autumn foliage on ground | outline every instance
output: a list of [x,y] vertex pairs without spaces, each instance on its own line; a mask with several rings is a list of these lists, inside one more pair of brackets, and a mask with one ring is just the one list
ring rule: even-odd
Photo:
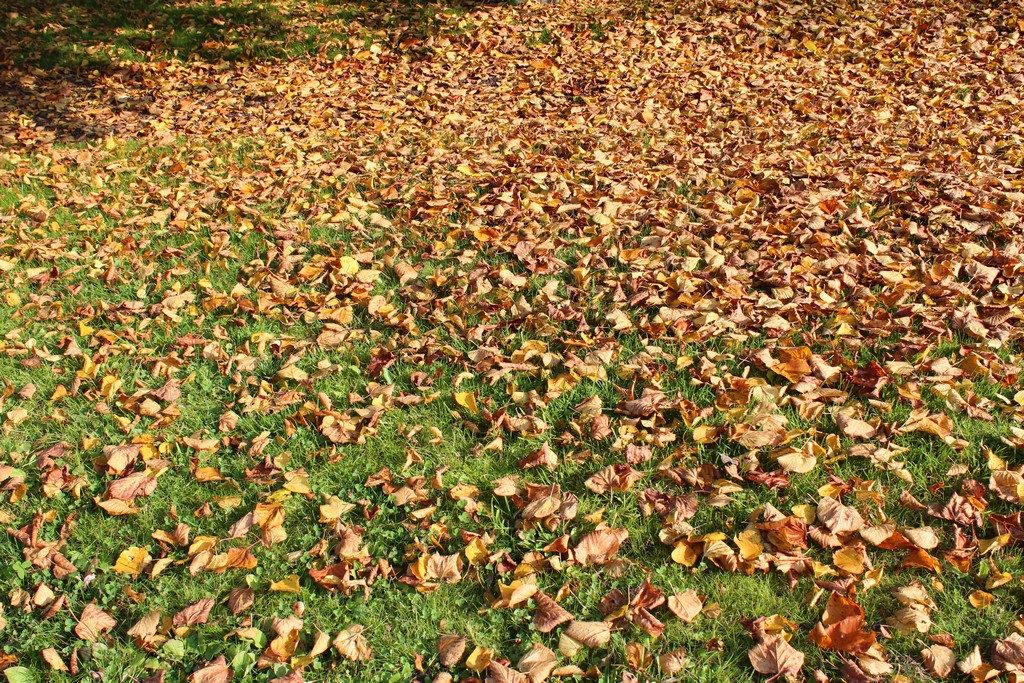
[[1015,2],[582,1],[459,3],[17,1],[0,30],[0,374],[0,665],[8,681],[323,681],[790,680],[833,681],[1024,680],[1024,254],[1024,10]]

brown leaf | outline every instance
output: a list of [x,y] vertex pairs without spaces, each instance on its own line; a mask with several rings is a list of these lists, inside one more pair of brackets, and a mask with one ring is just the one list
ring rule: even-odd
[[364,629],[363,626],[357,624],[349,627],[340,632],[336,637],[333,644],[340,654],[345,658],[354,661],[364,661],[369,660],[372,656],[372,652],[366,639],[363,633]]
[[601,495],[610,491],[621,492],[628,491],[638,481],[643,477],[643,473],[634,469],[627,464],[619,463],[604,468],[589,478],[585,483],[588,489]]
[[222,654],[203,667],[193,672],[189,677],[190,683],[227,683],[231,681],[232,677],[232,671],[230,667],[227,663],[225,658]]
[[148,613],[132,626],[126,633],[130,636],[143,640],[147,639],[156,634],[161,620],[162,614],[161,610],[153,610]]
[[99,608],[93,603],[89,603],[85,607],[75,628],[75,634],[84,640],[89,641],[95,641],[105,632],[111,630],[118,623],[111,616]]
[[1019,633],[1015,633],[1006,638],[995,641],[992,648],[992,664],[1001,671],[1008,672],[1016,672],[1024,674],[1024,637]]
[[531,683],[542,683],[550,676],[556,665],[556,655],[552,650],[540,643],[534,643],[532,647],[518,662],[517,668],[525,674]]
[[592,622],[572,621],[563,633],[568,638],[589,648],[594,648],[606,646],[610,640],[611,632],[610,624],[606,622]]
[[952,435],[953,425],[951,418],[944,414],[930,414],[926,409],[914,410],[898,431],[905,433],[917,431],[933,435],[944,440]]
[[938,644],[934,644],[926,648],[921,650],[921,656],[925,669],[932,675],[941,679],[947,678],[951,673],[956,662],[955,652],[948,647]]
[[873,631],[866,630],[864,610],[854,601],[834,591],[830,597],[822,619],[810,633],[811,640],[821,648],[853,653],[864,653],[875,643],[876,638]]
[[704,603],[704,599],[694,590],[690,589],[679,594],[669,597],[667,602],[669,610],[685,623],[690,623],[698,616],[703,609]]
[[781,348],[776,351],[779,358],[778,362],[771,366],[772,371],[784,377],[792,383],[797,382],[812,371],[812,367],[809,361],[814,354],[809,347],[796,347],[794,348]]
[[204,598],[183,609],[174,615],[172,622],[174,626],[178,627],[205,624],[209,617],[210,612],[216,602],[211,598]]
[[487,666],[488,675],[487,679],[488,683],[528,683],[529,679],[526,675],[499,662],[492,660]]
[[804,654],[792,647],[782,635],[769,635],[749,650],[748,656],[752,666],[757,672],[772,676],[783,676],[789,679],[795,679],[799,677],[805,659]]
[[876,433],[876,429],[866,421],[850,417],[845,412],[840,412],[835,415],[836,422],[843,434],[851,438],[866,439],[873,437]]
[[438,650],[440,663],[445,667],[450,668],[459,663],[462,659],[468,642],[466,638],[452,634],[447,634],[440,637],[437,648]]
[[542,633],[548,633],[561,624],[572,620],[573,616],[553,599],[539,591],[532,596],[536,606],[533,618],[533,622],[538,631]]
[[596,530],[584,536],[574,550],[574,555],[577,561],[583,566],[592,565],[599,565],[608,563],[618,551],[622,544],[628,537],[629,533],[626,529],[612,529],[606,528]]
[[629,417],[647,418],[658,412],[666,401],[665,393],[648,388],[644,388],[641,398],[621,402],[617,407],[618,411]]
[[254,599],[254,591],[249,588],[237,588],[232,590],[227,603],[232,614],[237,615],[244,611],[248,610],[253,605]]
[[673,676],[683,670],[686,664],[686,651],[682,647],[677,649],[664,653],[659,656],[658,661],[662,673],[669,676]]
[[45,648],[40,654],[51,670],[62,672],[67,672],[69,669],[55,648]]
[[844,534],[860,530],[864,525],[863,519],[856,509],[844,505],[830,497],[823,497],[819,503],[817,509],[817,518],[823,524],[834,534]]
[[132,501],[137,498],[151,495],[157,486],[157,479],[147,472],[136,472],[114,481],[109,484],[107,491],[107,498],[125,501]]
[[294,670],[284,675],[270,679],[269,683],[304,683],[304,679],[301,670]]

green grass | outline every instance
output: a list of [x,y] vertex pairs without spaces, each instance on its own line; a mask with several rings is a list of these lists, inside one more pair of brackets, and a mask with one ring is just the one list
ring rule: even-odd
[[[603,601],[616,589],[631,597],[646,579],[669,595],[692,588],[717,608],[685,625],[658,607],[667,630],[660,639],[619,621],[608,646],[558,657],[604,681],[621,681],[639,644],[654,660],[637,675],[658,679],[657,656],[682,646],[687,652],[686,681],[761,680],[748,663],[749,621],[778,613],[798,625],[791,643],[807,656],[805,671],[841,672],[841,655],[818,648],[808,636],[828,601],[809,576],[769,571],[725,572],[704,559],[690,569],[673,562],[658,515],[644,515],[639,493],[696,494],[693,534],[739,534],[768,504],[786,514],[821,500],[823,488],[844,481],[859,487],[843,496],[873,523],[888,519],[902,529],[932,525],[942,536],[937,558],[953,546],[953,525],[899,503],[901,492],[940,506],[970,478],[987,487],[989,451],[1018,467],[1020,341],[1016,328],[994,349],[953,328],[937,334],[927,306],[909,307],[865,265],[863,288],[799,283],[789,298],[830,294],[812,315],[776,301],[802,248],[817,263],[823,250],[724,221],[708,209],[739,175],[678,178],[665,160],[687,156],[642,115],[562,138],[545,130],[504,134],[510,110],[524,117],[562,86],[523,67],[576,41],[579,52],[643,52],[647,44],[626,42],[658,9],[546,16],[562,10],[430,3],[80,2],[18,4],[1,31],[4,62],[47,83],[73,86],[66,112],[4,94],[2,112],[37,112],[33,125],[0,119],[12,145],[0,160],[0,461],[21,484],[0,481],[0,520],[13,531],[46,514],[41,539],[65,539],[62,551],[78,571],[64,579],[27,561],[14,534],[0,536],[1,650],[37,680],[138,680],[161,669],[175,682],[222,654],[240,682],[286,675],[293,662],[260,663],[276,619],[302,615],[301,656],[315,636],[362,624],[373,658],[355,663],[330,650],[305,666],[306,680],[405,681],[439,674],[438,634],[456,633],[514,663],[537,641],[559,652],[559,631],[542,635],[532,625],[533,607],[492,608],[516,566],[538,552],[549,562],[535,581],[581,621],[600,621]],[[869,627],[880,633],[898,608],[894,590],[921,581],[937,603],[930,635],[949,633],[961,658],[1019,629],[1024,557],[1016,545],[975,560],[967,573],[943,561],[941,574],[901,567],[902,551],[868,550],[881,579],[869,589],[853,581]],[[157,136],[143,115],[104,136],[87,135],[86,102],[109,96],[105,79],[122,68],[167,62],[190,73],[215,125]],[[487,87],[517,93],[484,128],[412,123],[390,94],[407,92],[419,115],[452,98],[418,71],[491,44],[490,11],[520,19],[503,34],[519,62]],[[801,391],[765,366],[762,353],[804,344],[842,373],[833,386],[866,419],[882,423],[875,445],[897,450],[907,476],[850,453],[855,441],[840,435],[828,401],[816,417],[800,411]],[[774,488],[731,476],[728,468],[777,470],[771,446],[751,452],[726,436],[697,444],[696,423],[728,430],[757,407],[756,392],[776,394],[791,446],[830,445],[813,470]],[[347,58],[336,78],[377,69],[374,96],[337,94],[333,119],[270,131],[258,113],[297,73],[330,82],[323,69],[337,55]],[[825,233],[853,258],[863,259],[865,237],[931,265],[960,257],[906,239],[896,193],[845,187],[841,204],[879,223]],[[148,439],[170,465],[134,516],[110,517],[96,503],[114,478],[100,463],[103,447]],[[308,575],[326,564],[340,537],[318,510],[330,495],[354,506],[341,521],[359,532],[377,579],[366,589],[332,594]],[[494,495],[494,482],[508,476],[578,495],[578,515],[553,529],[523,527],[522,501]],[[250,547],[257,567],[191,574],[189,547],[163,547],[152,535],[180,524],[229,548]],[[419,591],[400,580],[423,555],[462,553],[475,535],[486,535],[492,560],[433,591]],[[169,641],[149,652],[133,643],[127,628],[153,609],[169,617],[206,596],[217,600],[208,624],[168,633]],[[543,549],[565,534],[571,547],[600,523],[629,531],[616,564],[585,568]],[[360,443],[333,445],[318,427],[327,404],[343,415],[372,406],[385,410]],[[651,448],[630,491],[595,493],[585,483],[603,467],[623,462],[629,442]],[[256,532],[228,539],[230,526],[268,500],[284,504],[283,541],[262,545]],[[897,675],[929,681],[918,660],[929,635],[889,633],[882,641]],[[630,420],[615,408],[649,387],[688,402],[647,423]],[[172,378],[181,385],[175,413],[160,422],[133,409],[133,394],[156,390]],[[172,562],[157,578],[114,572],[120,553],[133,545]],[[950,417],[959,445],[899,428],[919,408]],[[964,365],[969,354],[984,356],[998,370],[942,383],[930,378],[932,360]],[[92,643],[75,635],[76,620],[91,601],[116,618],[118,627]],[[263,98],[224,102],[206,68],[227,80],[268,77]],[[757,321],[658,326],[662,311],[765,315]],[[607,85],[570,74],[558,96],[587,113]],[[647,208],[639,220],[601,227],[597,199],[627,199]],[[856,379],[895,360],[912,364],[914,371],[873,393]],[[596,440],[576,406],[598,397],[614,434]],[[676,485],[665,469],[718,467],[709,488]],[[68,600],[49,620],[26,604],[42,583]],[[420,487],[427,500],[405,506],[372,480],[386,470],[397,486]],[[1013,575],[983,612],[969,602],[994,570]],[[352,307],[343,343],[319,342],[334,308]],[[353,283],[337,274],[345,257],[382,272],[374,282]],[[547,443],[559,458],[558,468],[523,469],[518,462]],[[78,660],[79,674],[49,671],[41,653],[47,648]],[[984,406],[993,420],[970,416],[942,394],[950,389]],[[232,589],[253,588],[254,607],[236,616],[225,606]],[[56,469],[37,466],[36,455],[59,442],[68,446]],[[318,79],[292,117],[320,109]],[[175,291],[194,296],[169,317],[159,307]],[[970,238],[997,252],[1007,237],[995,230]],[[272,582],[299,575],[300,594],[271,592]],[[824,568],[832,566],[832,551],[812,544],[807,553]],[[225,135],[222,111],[238,111],[245,124]],[[218,439],[215,451],[198,452],[185,442],[193,437]],[[602,168],[592,153],[606,141],[617,160]],[[761,324],[780,310],[793,325],[785,332]],[[1018,510],[989,494],[986,516]],[[285,490],[288,478],[306,475],[310,492]],[[199,482],[196,468],[217,468],[224,480]],[[479,412],[458,406],[458,392],[473,392]],[[711,504],[712,489],[728,482],[740,487]],[[621,331],[606,317],[615,309],[633,325]],[[451,495],[455,486],[478,488],[471,502]],[[781,230],[781,215],[762,208],[765,225]],[[393,316],[371,313],[369,298],[392,307]],[[417,277],[403,284],[398,262],[417,268]],[[988,523],[971,533],[988,540],[996,534]],[[306,378],[278,374],[293,364]],[[229,411],[238,424],[220,430]]]
[[[74,446],[67,467],[84,481],[80,500],[63,493],[42,502],[61,519],[76,515],[68,546],[69,560],[97,577],[87,587],[73,580],[64,587],[72,601],[100,600],[128,624],[152,608],[171,613],[207,595],[221,597],[242,582],[260,589],[289,573],[303,574],[316,563],[303,552],[329,536],[316,520],[320,495],[336,495],[349,502],[366,499],[379,512],[365,527],[368,552],[400,569],[410,547],[429,545],[438,528],[496,535],[493,547],[516,557],[556,535],[524,536],[516,531],[516,512],[498,500],[485,502],[477,516],[468,516],[457,502],[441,497],[431,525],[413,523],[379,491],[365,487],[367,477],[386,467],[398,477],[430,476],[443,467],[445,484],[473,484],[484,490],[498,477],[523,474],[515,462],[541,445],[543,438],[509,438],[497,452],[473,451],[497,434],[479,420],[453,409],[455,371],[444,363],[427,366],[399,361],[386,372],[398,392],[415,391],[408,378],[414,370],[440,375],[429,391],[442,397],[427,404],[388,412],[366,444],[343,448],[334,462],[322,437],[303,425],[284,438],[289,413],[244,415],[235,433],[246,439],[266,431],[275,437],[262,455],[273,459],[288,456],[287,469],[308,471],[313,497],[292,496],[286,501],[288,540],[280,547],[261,550],[255,571],[193,576],[175,565],[157,580],[123,578],[109,570],[122,549],[136,544],[155,550],[150,533],[172,527],[171,517],[190,526],[194,535],[217,535],[270,491],[246,482],[244,470],[257,462],[231,447],[199,458],[200,464],[219,467],[228,481],[199,485],[188,471],[193,454],[179,442],[167,455],[173,464],[137,518],[113,518],[82,502],[102,492],[105,479],[90,465],[100,446],[126,438],[115,418],[124,411],[98,416],[85,396],[48,402],[56,386],[67,382],[78,366],[71,359],[37,369],[25,368],[16,355],[0,356],[0,371],[9,387],[38,386],[34,398],[17,403],[39,417],[0,437],[0,452],[27,464],[35,446],[63,441]],[[705,566],[691,572],[671,563],[668,547],[656,542],[657,520],[642,517],[629,494],[583,495],[581,515],[601,510],[607,523],[631,531],[623,555],[635,563],[622,577],[571,568],[541,580],[552,591],[571,586],[566,604],[580,619],[600,619],[597,603],[610,588],[635,589],[647,575],[668,593],[693,588],[721,607],[721,614],[687,626],[671,623],[664,639],[655,641],[633,628],[617,633],[610,649],[614,666],[603,673],[613,679],[627,642],[641,642],[656,652],[682,646],[691,653],[693,680],[753,679],[743,655],[750,641],[740,622],[760,615],[781,614],[809,629],[820,613],[806,604],[812,587],[805,584],[790,592],[778,574],[727,577]],[[304,620],[331,634],[354,622],[366,626],[370,644],[379,656],[364,666],[316,662],[311,671],[341,679],[404,680],[413,675],[413,654],[424,653],[429,664],[438,631],[446,629],[469,635],[475,644],[515,657],[535,639],[557,648],[557,638],[523,630],[530,613],[522,609],[479,614],[498,577],[491,571],[423,596],[398,584],[375,585],[369,601],[358,595],[341,600],[306,583],[303,588]],[[311,340],[317,330],[296,319],[205,317],[202,323],[162,321],[141,328],[142,315],[122,320],[99,313],[89,326],[119,334],[141,330],[141,337],[108,356],[98,375],[115,375],[128,387],[159,387],[152,360],[173,352],[175,340],[185,334],[211,335],[217,325],[227,325],[224,351],[258,354],[253,379],[270,381],[287,354],[268,345],[258,352],[253,338]],[[88,666],[123,676],[142,676],[147,670],[226,655],[240,676],[254,675],[258,644],[225,635],[243,622],[218,606],[212,628],[198,629],[146,656],[121,637],[92,647]],[[924,499],[953,463],[982,467],[981,443],[1007,455],[997,438],[1008,433],[1007,421],[991,423],[956,415],[957,433],[972,444],[959,454],[927,436],[897,436],[916,484],[909,490]],[[197,432],[211,434],[222,413],[240,396],[236,380],[202,357],[191,357],[175,373],[183,379],[180,417],[159,436],[170,442]],[[810,475],[795,475],[790,487],[779,491],[745,489],[724,509],[703,508],[692,521],[698,532],[738,530],[749,511],[767,502],[782,510],[816,501],[826,473],[820,468]],[[978,585],[973,576],[950,573],[943,576],[944,593],[935,619],[938,630],[954,633],[967,644],[1001,636],[1016,616],[1001,603],[988,610],[984,620],[967,618],[966,595]],[[605,382],[585,380],[541,409],[538,415],[558,430],[572,423],[577,402],[595,393],[611,405],[632,383],[619,375],[645,353],[642,340],[625,336]],[[365,369],[377,342],[357,343],[342,351],[308,352],[298,365],[310,373],[324,360],[340,369],[312,383],[340,408],[366,387]],[[134,299],[133,284],[103,284],[85,267],[53,285],[67,311],[109,308]],[[149,235],[151,253],[180,248],[182,255],[158,262],[156,272],[186,271],[169,280],[194,290],[204,275],[190,265],[201,258],[208,233],[166,231]],[[20,633],[15,652],[71,648],[69,616],[41,623],[33,614],[9,611],[6,633]],[[71,322],[35,322],[10,306],[3,311],[8,340],[38,339],[52,348],[58,333],[71,334],[83,349],[95,348],[95,340],[78,334]],[[250,263],[265,253],[264,236],[254,233],[238,236],[237,257],[206,279],[221,293],[246,278]],[[567,490],[584,491],[581,483],[603,463],[615,460],[598,443],[587,461],[529,473],[526,480],[559,483]],[[543,389],[544,380],[526,375],[494,384],[467,379],[457,388],[478,391],[482,406],[515,408],[507,391]],[[914,579],[892,559],[878,561],[887,568],[882,584],[861,596],[868,613],[882,616],[895,610],[887,591]],[[662,387],[707,407],[716,395],[669,368]],[[857,460],[844,460],[830,468],[837,476],[877,478],[884,491],[896,489],[900,481]],[[3,553],[14,561],[3,574],[6,589],[31,589],[34,575],[17,558],[17,543],[6,538]],[[253,613],[267,618],[287,615],[296,597],[259,591]],[[746,365],[739,359],[761,346],[757,337],[731,348],[724,366],[739,374]],[[709,463],[739,453],[722,443],[700,448],[695,457]],[[827,667],[836,663],[799,635],[796,641],[813,666]],[[929,518],[892,504],[885,510],[903,525],[926,524]],[[197,515],[208,501],[239,496],[235,506]],[[5,507],[17,526],[35,506],[24,502]],[[644,482],[658,486],[653,466],[676,445],[656,449]],[[440,342],[465,348],[453,330],[434,328]],[[996,561],[1002,570],[1017,573],[1023,569],[1018,555]],[[40,188],[23,187],[5,195],[9,207]],[[133,605],[123,592],[128,586],[147,595],[145,607]],[[364,319],[370,337],[387,340],[387,331]],[[74,213],[65,212],[59,238],[75,228]],[[606,654],[598,651],[580,660],[580,665],[597,664]],[[898,648],[913,652],[924,641],[906,638]],[[521,347],[526,335],[508,335],[508,349]],[[993,397],[1001,388],[981,383],[978,392]],[[687,347],[687,356],[700,357],[710,346]],[[410,447],[423,461],[403,467]],[[144,418],[130,433],[151,433]],[[459,550],[454,538],[441,545],[447,552]],[[26,467],[30,492],[37,488],[33,472]],[[160,288],[152,289],[147,303],[159,301]],[[97,447],[80,449],[85,439],[96,439]],[[885,354],[881,346],[859,363]],[[394,291],[398,282],[388,280],[381,291]],[[11,288],[28,298],[30,286]],[[405,435],[415,427],[421,430],[410,442]],[[584,444],[558,452],[565,458]],[[704,647],[720,640],[724,649]],[[433,263],[442,272],[452,265]],[[791,412],[790,425],[802,422]],[[680,353],[668,344],[670,358]]]

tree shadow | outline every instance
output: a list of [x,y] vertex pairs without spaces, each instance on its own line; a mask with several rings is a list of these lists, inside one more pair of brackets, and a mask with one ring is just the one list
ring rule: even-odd
[[326,44],[374,32],[394,35],[423,34],[443,26],[442,14],[463,12],[490,3],[486,0],[327,0],[317,3],[296,0],[11,0],[7,15],[0,27],[0,64],[55,68],[98,69],[116,60],[197,59],[214,62],[225,60],[269,60],[294,57],[316,51]]
[[210,61],[243,56],[246,52],[272,48],[287,42],[286,17],[270,3],[248,2],[168,2],[164,0],[41,0],[13,0],[13,6],[0,33],[2,61],[8,64],[43,68],[102,68],[115,59],[138,60],[167,57],[187,59],[197,56]]
[[124,121],[134,116],[145,117],[153,98],[139,64],[175,60],[212,63],[267,62],[313,54],[343,56],[375,40],[399,50],[410,36],[423,37],[444,27],[446,18],[487,3],[476,0],[326,0],[317,3],[304,0],[10,0],[6,14],[0,16],[0,129],[6,121],[30,119],[37,129],[48,133],[56,141],[90,140],[125,131]]

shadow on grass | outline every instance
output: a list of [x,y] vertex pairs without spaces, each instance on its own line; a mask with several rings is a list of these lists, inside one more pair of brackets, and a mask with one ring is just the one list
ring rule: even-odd
[[23,0],[11,0],[5,17],[0,18],[0,64],[54,68],[99,69],[116,60],[200,59],[211,62],[242,59],[267,60],[293,57],[331,47],[342,53],[350,38],[373,31],[393,36],[424,35],[444,23],[437,18],[447,11],[463,12],[486,3],[475,0],[328,0],[316,3],[303,0]]
[[448,18],[488,3],[478,0],[326,0],[318,3],[307,0],[10,0],[0,18],[0,135],[6,121],[30,119],[37,130],[46,131],[57,142],[90,140],[125,131],[123,122],[134,117],[146,118],[153,99],[144,71],[132,64],[171,60],[212,62],[265,62],[316,54],[345,56],[377,39],[398,50],[412,39],[443,30]]

